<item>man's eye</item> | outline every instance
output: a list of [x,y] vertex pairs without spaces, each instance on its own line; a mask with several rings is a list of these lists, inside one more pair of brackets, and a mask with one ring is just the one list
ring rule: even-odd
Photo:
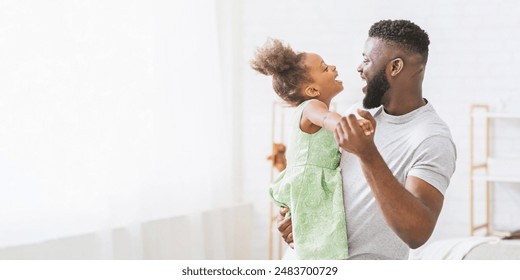
[[324,72],[328,71],[329,67],[327,65],[326,68],[325,67]]

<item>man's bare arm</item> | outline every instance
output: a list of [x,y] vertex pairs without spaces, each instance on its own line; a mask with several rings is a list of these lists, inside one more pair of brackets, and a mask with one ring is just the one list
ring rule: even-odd
[[399,183],[388,168],[384,161],[377,152],[376,156],[365,158],[360,158],[362,170],[388,224],[392,229],[410,248],[414,249],[420,247],[429,239],[434,229],[443,204],[443,195],[435,188],[426,182],[416,177],[410,176],[406,179],[405,186]]

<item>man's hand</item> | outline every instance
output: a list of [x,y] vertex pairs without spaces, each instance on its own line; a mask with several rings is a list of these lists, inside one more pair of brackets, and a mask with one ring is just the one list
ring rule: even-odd
[[[364,129],[359,125],[359,121],[355,115],[351,114],[341,118],[334,131],[335,140],[342,149],[359,157],[370,156],[373,152],[377,150],[373,141],[374,137],[374,133],[369,134],[365,133]],[[376,122],[372,115],[367,111],[359,110],[358,108],[358,114],[365,120],[369,121],[372,127],[371,132],[375,131],[376,126]]]
[[285,218],[286,214],[288,213],[289,209],[285,207],[280,207],[279,215],[277,217],[278,225],[278,229],[280,233],[285,241],[290,247],[294,249],[294,244],[292,230],[292,222],[291,217],[289,217]]

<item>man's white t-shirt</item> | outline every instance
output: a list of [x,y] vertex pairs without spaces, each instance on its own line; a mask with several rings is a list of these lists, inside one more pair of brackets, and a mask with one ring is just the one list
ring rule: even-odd
[[[405,115],[399,116],[393,116],[388,114],[380,107],[371,111],[377,123],[374,138],[375,143],[381,155],[394,175],[400,183],[404,185],[407,176],[415,176],[429,183],[444,195],[455,169],[456,151],[448,126],[438,115],[431,104],[427,104]],[[341,159],[340,166],[342,170],[344,198],[347,226],[347,235],[350,259],[408,259],[409,247],[393,231],[387,224],[367,182],[361,169],[357,156],[344,152]],[[363,108],[358,105],[351,108],[348,113],[355,112],[355,108]]]

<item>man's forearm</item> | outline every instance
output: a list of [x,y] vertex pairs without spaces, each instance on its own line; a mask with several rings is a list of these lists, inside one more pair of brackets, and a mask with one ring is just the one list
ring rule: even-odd
[[388,224],[399,237],[412,248],[417,248],[426,242],[431,234],[435,225],[437,219],[437,215],[404,187],[393,175],[384,160],[376,149],[372,154],[360,157],[361,166],[366,179],[377,201]]

